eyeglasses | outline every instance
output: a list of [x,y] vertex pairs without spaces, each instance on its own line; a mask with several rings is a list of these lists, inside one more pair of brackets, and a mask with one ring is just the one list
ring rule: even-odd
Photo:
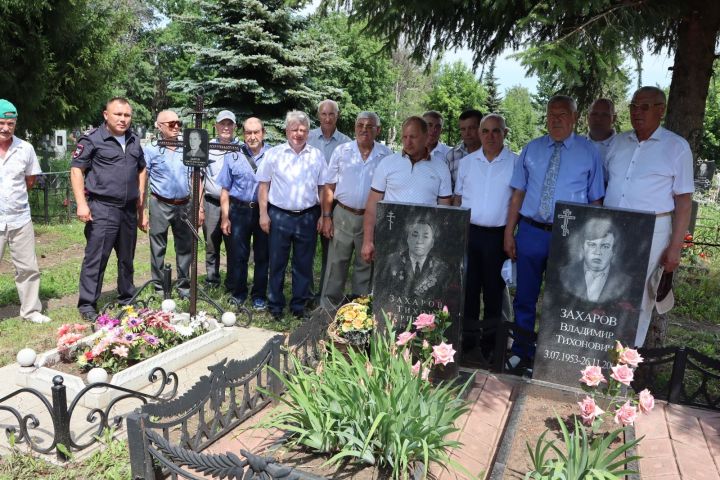
[[356,126],[357,129],[362,130],[371,130],[377,128],[377,125],[371,124],[361,123],[357,123]]
[[159,122],[159,124],[164,125],[166,125],[171,128],[178,128],[182,127],[183,124],[182,121],[169,121],[165,122]]
[[630,110],[640,110],[644,112],[647,112],[650,108],[655,106],[664,105],[663,101],[657,103],[644,103],[640,104],[634,103],[630,103],[629,106]]

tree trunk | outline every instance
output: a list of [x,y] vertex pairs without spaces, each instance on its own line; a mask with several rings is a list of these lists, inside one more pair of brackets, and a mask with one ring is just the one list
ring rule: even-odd
[[703,121],[709,85],[713,70],[713,63],[716,57],[715,48],[720,28],[720,2],[713,1],[709,2],[693,1],[687,8],[692,12],[680,20],[677,33],[677,47],[675,52],[673,72],[668,101],[665,127],[683,137],[690,143],[694,158],[697,158],[703,131]]

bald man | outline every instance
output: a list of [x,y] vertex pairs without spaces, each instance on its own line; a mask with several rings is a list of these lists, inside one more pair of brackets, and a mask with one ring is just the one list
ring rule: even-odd
[[[147,145],[144,149],[147,166],[145,174],[149,184],[150,197],[146,203],[140,229],[149,233],[151,256],[151,272],[156,291],[161,291],[162,272],[167,246],[168,230],[172,229],[176,254],[176,266],[180,297],[189,296],[189,276],[192,257],[192,232],[186,220],[190,215],[190,181],[189,170],[183,163],[183,150],[172,146],[162,147]],[[159,113],[155,125],[161,138],[168,140],[177,140],[182,129],[182,123],[175,112],[168,109]]]

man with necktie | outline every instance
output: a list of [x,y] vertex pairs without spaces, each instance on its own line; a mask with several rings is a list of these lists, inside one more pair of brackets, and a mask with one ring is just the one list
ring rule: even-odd
[[510,185],[513,189],[504,236],[504,250],[510,258],[517,261],[517,289],[513,304],[516,323],[520,331],[515,338],[512,349],[514,354],[509,360],[511,368],[526,367],[530,369],[535,350],[531,337],[535,327],[536,307],[549,253],[555,202],[564,201],[599,204],[604,195],[603,165],[597,149],[587,138],[575,134],[574,129],[577,119],[577,106],[573,98],[558,94],[549,100],[546,112],[546,122],[548,134],[533,140],[524,148],[514,169]]

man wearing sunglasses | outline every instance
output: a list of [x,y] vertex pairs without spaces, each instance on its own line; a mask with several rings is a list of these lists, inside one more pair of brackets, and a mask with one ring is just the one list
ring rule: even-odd
[[[625,208],[656,213],[656,218],[647,273],[646,282],[659,265],[667,272],[672,272],[679,264],[683,241],[689,224],[694,188],[692,155],[688,142],[678,135],[660,126],[665,112],[666,100],[664,92],[659,88],[645,86],[636,91],[630,105],[631,124],[634,130],[618,134],[609,148],[605,162],[608,179],[607,191],[604,202],[605,206]],[[656,300],[645,287],[635,342],[635,346],[643,346]]]
[[[176,254],[176,264],[178,283],[178,291],[181,297],[189,296],[189,276],[192,257],[192,233],[187,221],[190,217],[190,181],[189,170],[183,163],[183,150],[171,146],[163,147],[148,145],[143,148],[147,165],[145,176],[149,184],[150,196],[146,202],[140,228],[144,231],[149,231],[151,262],[151,272],[156,291],[161,291],[162,268],[164,264],[169,229],[172,229]],[[182,123],[175,112],[166,110],[159,113],[155,125],[161,138],[167,140],[178,140],[182,127]]]

